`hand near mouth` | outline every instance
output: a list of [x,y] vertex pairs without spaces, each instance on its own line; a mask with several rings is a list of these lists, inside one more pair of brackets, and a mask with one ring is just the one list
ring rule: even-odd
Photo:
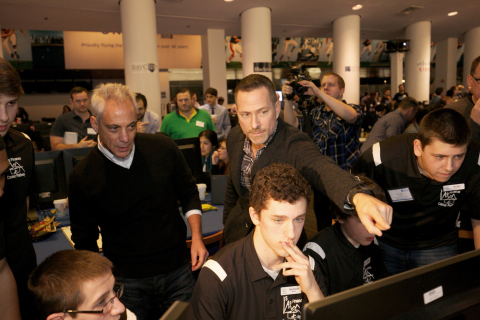
[[322,299],[324,297],[315,279],[312,269],[311,269],[309,260],[297,246],[293,244],[292,239],[287,242],[282,242],[282,246],[289,256],[286,257],[287,261],[276,266],[276,269],[283,269],[283,274],[286,276],[294,276],[302,291],[306,294],[308,299],[310,302]]

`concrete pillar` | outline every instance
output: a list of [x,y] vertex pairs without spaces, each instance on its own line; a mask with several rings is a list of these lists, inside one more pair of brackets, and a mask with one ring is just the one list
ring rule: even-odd
[[480,55],[480,27],[478,27],[465,32],[465,48],[464,53],[463,76],[463,81],[465,88],[468,88],[467,77],[470,73],[471,64],[474,59]]
[[421,21],[408,26],[405,31],[405,38],[410,40],[410,51],[407,52],[405,56],[405,91],[412,97],[419,101],[429,101],[430,81],[430,66],[431,32],[431,21]]
[[350,15],[338,19],[333,22],[333,39],[335,42],[335,48],[333,54],[333,71],[341,76],[344,80],[346,84],[345,92],[342,98],[348,102],[358,104],[360,100],[360,76],[359,72],[360,68],[360,15]]
[[252,8],[242,12],[240,15],[241,19],[241,30],[243,54],[242,64],[243,76],[245,77],[253,73],[263,74],[272,80],[271,62],[272,64],[271,49],[271,9],[266,7],[258,7],[256,8]]
[[457,61],[457,52],[458,38],[448,38],[436,44],[436,52],[435,73],[434,90],[438,87],[442,87],[445,89],[445,93],[451,86],[456,85]]
[[148,109],[160,115],[161,121],[161,108],[160,87],[158,65],[158,58],[155,7],[155,0],[120,0],[120,6],[124,52],[125,76],[126,85],[130,87],[133,91],[142,93],[147,97]]
[[221,96],[227,99],[227,93],[225,53],[225,31],[222,29],[208,29],[206,34],[202,35],[202,57],[203,79],[203,91],[210,87],[217,89],[219,98]]
[[390,53],[390,69],[391,73],[390,77],[391,87],[391,96],[393,97],[399,90],[398,91],[398,86],[403,83],[404,76],[403,73],[403,61],[405,53],[403,52],[393,52],[395,53]]

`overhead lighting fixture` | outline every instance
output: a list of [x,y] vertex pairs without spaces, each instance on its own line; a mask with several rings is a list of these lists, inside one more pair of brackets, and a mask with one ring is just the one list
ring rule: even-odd
[[226,2],[233,2],[235,0],[223,0]]
[[458,12],[454,11],[456,12],[452,12],[448,13],[448,16],[454,16],[458,14]]
[[354,10],[359,10],[363,8],[363,6],[359,4],[354,6],[351,8]]
[[421,9],[423,9],[423,6],[411,6],[407,8],[396,14],[399,15],[408,15],[412,13],[414,11]]

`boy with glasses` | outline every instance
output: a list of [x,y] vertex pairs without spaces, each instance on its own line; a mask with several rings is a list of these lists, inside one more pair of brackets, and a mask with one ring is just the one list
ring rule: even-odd
[[33,292],[39,308],[43,314],[44,319],[49,320],[78,319],[76,320],[118,319],[126,312],[126,320],[136,320],[135,315],[124,307],[119,300],[123,292],[123,284],[116,284],[112,271],[113,266],[111,261],[97,253],[81,250],[65,250],[57,252],[50,256],[35,269],[29,278],[29,289]]

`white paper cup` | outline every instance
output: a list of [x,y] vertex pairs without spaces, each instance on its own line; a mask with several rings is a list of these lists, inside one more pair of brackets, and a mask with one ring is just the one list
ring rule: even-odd
[[216,120],[217,119],[217,115],[216,114],[212,114],[211,116],[212,120]]
[[56,210],[56,214],[58,217],[62,217],[66,215],[66,213],[67,199],[60,199],[58,200],[54,200],[53,202]]
[[199,196],[200,200],[205,200],[206,188],[207,188],[206,184],[197,184],[198,192],[199,192]]

